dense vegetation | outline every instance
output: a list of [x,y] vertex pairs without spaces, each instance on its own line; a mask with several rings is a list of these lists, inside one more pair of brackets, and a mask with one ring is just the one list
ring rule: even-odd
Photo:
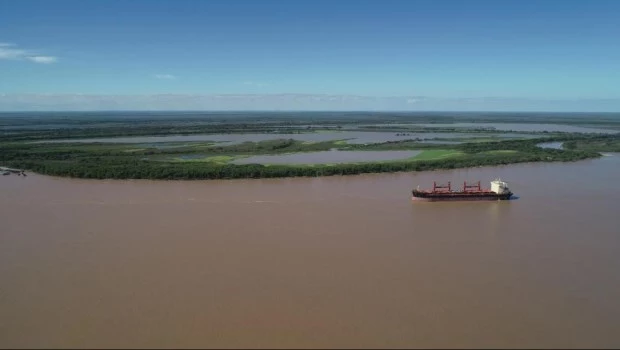
[[[460,133],[485,133],[489,130],[474,130],[453,127],[427,128],[412,125],[406,126],[391,125],[395,123],[421,123],[425,124],[442,123],[557,123],[575,125],[604,126],[620,130],[620,115],[608,113],[590,114],[577,114],[573,113],[537,115],[533,113],[437,113],[355,112],[258,112],[252,113],[230,112],[45,112],[40,113],[0,113],[0,137],[5,141],[94,138],[99,137],[177,135],[232,133],[299,133],[322,129],[408,132],[425,133],[438,131]],[[517,131],[507,131],[501,133],[514,133]],[[544,132],[532,132],[536,134],[547,134]]]
[[207,124],[222,123],[240,123],[286,125],[301,125],[317,123],[324,125],[351,124],[378,124],[411,122],[432,124],[437,123],[469,122],[478,123],[520,123],[529,124],[534,123],[580,125],[605,125],[618,124],[620,120],[620,113],[561,113],[503,112],[337,112],[212,112],[195,111],[175,112],[138,111],[126,112],[109,112],[0,112],[0,126],[63,125],[87,125],[119,124],[134,125],[138,124],[159,125]]
[[[427,128],[414,126],[400,127],[369,126],[324,125],[320,126],[303,125],[283,126],[235,123],[234,124],[198,125],[139,125],[101,126],[66,128],[46,128],[34,130],[28,129],[11,129],[0,134],[5,141],[63,140],[139,136],[162,136],[185,135],[214,134],[258,133],[279,134],[298,134],[329,130],[334,131],[366,131],[389,132],[425,133],[455,133],[484,135],[494,133],[511,134],[523,134],[546,135],[551,133],[544,131],[503,131],[499,132],[492,129],[471,129],[456,127]],[[559,135],[568,133],[553,132]]]
[[568,150],[579,150],[599,152],[620,152],[620,138],[616,135],[610,135],[608,136],[592,137],[570,140],[564,143],[564,148]]
[[72,162],[60,160],[32,161],[25,160],[10,162],[9,165],[45,174],[86,178],[116,178],[183,179],[257,178],[270,177],[314,176],[343,175],[382,172],[415,171],[497,165],[525,162],[548,161],[570,161],[594,157],[595,153],[581,152],[544,151],[537,154],[495,154],[475,155],[468,157],[441,160],[419,161],[401,161],[374,163],[328,165],[308,166],[268,166],[255,164],[245,165],[224,165],[204,163],[165,163],[123,158],[114,158],[83,160]]
[[[377,118],[376,113],[355,119],[347,115],[327,116],[319,114],[312,118],[300,119],[292,122],[283,115],[270,119],[255,115],[253,120],[243,117],[213,118],[208,120],[190,115],[178,120],[160,119],[138,119],[129,124],[126,119],[96,120],[85,118],[34,119],[26,122],[19,117],[0,118],[0,125],[10,126],[0,138],[0,165],[33,171],[42,174],[88,178],[208,179],[343,175],[380,172],[417,171],[544,161],[571,161],[601,156],[596,152],[620,151],[620,139],[618,135],[603,135],[556,133],[539,133],[539,138],[510,140],[488,137],[473,139],[459,138],[460,144],[432,144],[413,139],[369,144],[350,144],[342,140],[319,142],[305,142],[285,138],[260,142],[247,142],[234,145],[216,144],[205,142],[173,142],[157,144],[74,143],[37,143],[32,141],[45,139],[148,135],[190,134],[195,133],[278,132],[284,129],[296,132],[312,132],[316,129],[326,130],[331,129],[344,130],[341,124],[367,123]],[[381,150],[427,150],[413,159],[350,164],[300,165],[265,165],[255,164],[239,165],[227,164],[228,160],[240,156],[322,151],[331,149],[355,151]],[[564,141],[565,150],[549,149],[538,147],[539,142]],[[417,122],[445,122],[454,118],[447,116],[418,117]],[[409,116],[395,114],[383,121],[408,120]],[[194,161],[183,161],[182,155],[198,155]],[[320,122],[321,126],[308,126],[309,122]]]
[[[48,148],[40,144],[4,144],[1,162],[7,166],[34,171],[42,174],[88,178],[138,178],[161,179],[208,179],[343,175],[378,172],[416,171],[496,165],[525,162],[550,161],[572,161],[599,156],[593,151],[543,149],[536,146],[537,140],[519,140],[481,143],[466,143],[449,147],[462,151],[460,156],[443,159],[392,161],[371,163],[300,166],[251,164],[247,165],[235,165],[212,162],[186,162],[156,161],[143,157],[147,154],[168,155],[181,151],[177,149],[155,149],[129,152],[116,145],[91,145],[80,147],[59,146]],[[334,147],[346,148],[350,146],[333,142],[310,144],[289,140],[249,143],[226,147],[217,147],[209,152],[201,152],[207,155],[225,154],[229,155],[255,153],[283,153],[293,149],[307,151]],[[442,145],[426,145],[430,148],[437,148]],[[403,143],[406,148],[412,147],[407,143]]]

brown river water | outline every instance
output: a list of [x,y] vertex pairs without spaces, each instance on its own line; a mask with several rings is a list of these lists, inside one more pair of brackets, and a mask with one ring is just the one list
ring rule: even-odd
[[[103,181],[62,179],[36,175],[0,177],[0,347],[155,347],[160,348],[363,347],[500,347],[573,348],[620,347],[620,205],[620,154],[597,159],[573,163],[529,164],[433,172],[366,175],[343,177],[216,181]],[[433,181],[489,181],[498,176],[508,183],[519,199],[503,202],[411,203],[410,192],[414,186],[431,187]]]

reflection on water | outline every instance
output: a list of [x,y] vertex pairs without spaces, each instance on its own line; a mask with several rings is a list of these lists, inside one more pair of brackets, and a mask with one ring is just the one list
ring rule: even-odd
[[[236,347],[433,347],[437,348],[520,347],[616,347],[620,342],[617,326],[620,322],[620,244],[618,212],[620,157],[616,156],[571,163],[543,163],[429,172],[307,178],[216,181],[101,181],[51,178],[37,175],[0,177],[0,311],[0,344],[5,347]],[[410,194],[413,186],[435,182],[488,181],[501,176],[520,200],[495,202],[411,203]]]
[[563,149],[563,142],[548,142],[544,143],[541,143],[536,146],[543,148],[558,149],[560,150]]
[[504,226],[506,222],[509,222],[511,206],[515,200],[512,199],[507,201],[499,201],[488,204],[488,215],[487,220],[489,221],[489,225],[490,229],[487,231],[490,235],[490,237],[495,237],[502,231]]

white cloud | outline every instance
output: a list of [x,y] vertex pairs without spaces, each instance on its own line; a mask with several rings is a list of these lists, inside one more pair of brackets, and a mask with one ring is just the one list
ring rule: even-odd
[[0,59],[19,59],[26,56],[27,52],[26,51],[19,49],[15,49],[8,45],[4,46],[5,45],[1,46],[0,47]]
[[176,76],[171,74],[157,74],[156,73],[155,78],[160,79],[168,80],[172,80],[176,79]]
[[30,56],[25,58],[36,63],[41,63],[46,64],[53,63],[57,61],[57,58],[52,56]]
[[423,96],[412,96],[408,98],[407,99],[407,104],[417,104],[425,102],[427,99],[427,97]]
[[39,55],[29,50],[17,48],[15,44],[7,43],[0,43],[0,59],[11,60],[28,60],[35,63],[47,64],[57,62],[57,57],[51,56],[47,56]]

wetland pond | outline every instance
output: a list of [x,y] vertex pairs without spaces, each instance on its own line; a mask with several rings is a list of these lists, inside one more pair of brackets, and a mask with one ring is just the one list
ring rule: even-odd
[[331,150],[329,151],[297,153],[278,155],[260,155],[236,159],[230,162],[236,164],[320,164],[343,163],[371,162],[376,161],[383,161],[405,159],[418,155],[421,151],[345,151]]
[[451,127],[456,128],[467,128],[471,129],[488,128],[498,131],[536,132],[560,132],[583,133],[603,133],[607,134],[612,133],[617,133],[617,130],[585,127],[569,125],[557,124],[513,123],[445,123],[439,124],[429,123],[427,124],[415,124],[413,125],[428,127],[447,128]]
[[528,123],[387,123],[385,124],[366,124],[358,126],[397,127],[426,128],[451,128],[474,129],[489,129],[490,132],[512,131],[517,132],[559,132],[584,133],[601,133],[608,134],[620,132],[619,130],[608,129],[604,129],[594,126],[579,126],[560,124]]
[[546,143],[541,143],[537,145],[537,146],[541,148],[554,149],[562,150],[563,148],[563,143],[565,142],[544,142]]
[[119,137],[105,138],[71,139],[36,141],[38,143],[93,143],[97,142],[108,143],[150,143],[173,142],[186,142],[207,141],[220,142],[226,145],[231,145],[246,142],[256,142],[279,139],[292,139],[309,142],[318,142],[340,140],[347,140],[346,143],[356,144],[379,143],[391,141],[398,141],[415,139],[430,140],[436,138],[448,139],[453,138],[492,137],[514,138],[531,136],[527,135],[492,133],[407,133],[384,132],[344,131],[342,132],[334,131],[332,132],[300,133],[293,133],[289,134],[283,133],[211,134],[159,136]]

